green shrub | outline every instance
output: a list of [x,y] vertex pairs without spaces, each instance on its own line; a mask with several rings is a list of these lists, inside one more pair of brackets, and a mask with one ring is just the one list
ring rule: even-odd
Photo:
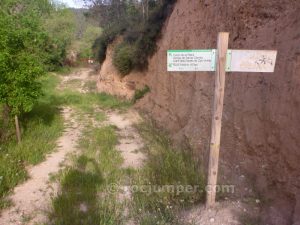
[[97,59],[100,64],[103,63],[106,57],[106,53],[107,47],[110,43],[112,43],[115,38],[125,29],[120,25],[111,25],[113,26],[106,27],[103,31],[102,35],[98,38],[95,41],[92,47],[94,57]]
[[136,41],[136,49],[134,57],[133,56],[134,68],[143,70],[143,69],[147,68],[148,64],[148,57],[153,55],[155,52],[157,47],[156,42],[160,35],[160,33],[165,21],[172,11],[172,7],[177,0],[165,0],[162,5],[155,6],[150,14],[148,19],[139,37]]
[[102,32],[102,28],[91,25],[88,25],[84,32],[83,31],[82,37],[81,39],[74,43],[74,49],[77,49],[78,53],[78,56],[83,59],[86,59],[93,56],[91,47],[93,43]]
[[149,56],[153,55],[156,50],[156,43],[165,20],[170,14],[173,6],[176,0],[164,0],[162,1],[148,1],[149,16],[146,18],[145,12],[140,11],[130,3],[126,4],[126,14],[117,22],[113,22],[105,27],[103,34],[96,40],[93,46],[94,54],[100,63],[101,64],[105,59],[107,47],[118,35],[123,35],[124,39],[123,43],[116,47],[114,58],[114,64],[119,71],[124,75],[128,74],[134,68],[142,70],[147,68]]
[[134,95],[133,100],[134,103],[138,100],[144,97],[146,93],[147,95],[147,93],[151,91],[150,90],[149,86],[146,85],[143,89],[136,90]]
[[55,71],[60,69],[65,63],[67,55],[67,50],[75,38],[76,23],[75,22],[75,16],[72,10],[65,8],[59,5],[55,6],[55,4],[52,8],[50,13],[43,18],[43,27],[48,37],[47,43],[44,47],[46,51],[42,58],[45,62],[47,71]]
[[133,54],[133,50],[131,46],[127,44],[120,44],[122,45],[118,45],[115,49],[113,57],[113,64],[118,70],[122,75],[126,75],[132,70],[133,64],[132,60]]

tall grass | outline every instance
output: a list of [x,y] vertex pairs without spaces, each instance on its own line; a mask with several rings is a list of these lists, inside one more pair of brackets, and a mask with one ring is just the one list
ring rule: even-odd
[[[174,148],[165,134],[158,130],[151,124],[144,123],[138,127],[146,143],[147,162],[144,168],[138,172],[133,183],[140,185],[149,185],[152,187],[173,187],[170,189],[161,189],[164,191],[158,191],[144,192],[138,191],[133,193],[133,213],[139,224],[147,225],[154,224],[179,224],[177,216],[178,211],[184,208],[203,200],[204,196],[204,176],[198,164],[193,158],[189,150],[187,149]],[[198,187],[192,191],[183,191],[179,189],[182,187],[189,187]]]

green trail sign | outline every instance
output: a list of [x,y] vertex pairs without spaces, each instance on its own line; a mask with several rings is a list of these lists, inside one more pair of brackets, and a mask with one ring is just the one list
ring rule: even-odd
[[215,56],[216,50],[214,49],[206,49],[204,50],[169,50],[167,53],[168,67],[168,71],[215,71]]

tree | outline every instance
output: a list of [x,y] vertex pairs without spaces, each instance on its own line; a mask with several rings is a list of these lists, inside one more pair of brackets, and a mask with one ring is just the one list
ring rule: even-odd
[[45,47],[44,48],[46,51],[44,55],[45,62],[48,70],[53,71],[57,70],[59,67],[63,66],[67,54],[67,50],[70,45],[75,38],[75,29],[76,31],[75,17],[74,13],[70,9],[66,8],[62,5],[55,5],[52,9],[50,14],[47,15],[43,21],[43,26],[49,38]]
[[94,42],[100,35],[102,31],[102,29],[98,27],[96,27],[92,25],[88,25],[82,35],[81,39],[77,40],[73,45],[74,45],[73,48],[76,49],[80,58],[84,59],[93,57],[92,46]]
[[124,18],[126,15],[126,6],[127,4],[125,0],[84,0],[85,4],[90,6],[90,10],[92,15],[98,20],[101,27],[105,27],[117,24],[118,23],[122,23],[122,25],[125,21]]
[[156,42],[159,37],[165,20],[172,11],[173,6],[176,0],[84,0],[86,4],[90,6],[90,14],[99,20],[99,24],[103,27],[103,31],[100,37],[94,42],[93,49],[94,54],[100,64],[105,60],[107,47],[116,37],[120,35],[123,36],[122,47],[115,48],[114,59],[114,66],[124,75],[128,74],[133,69],[137,69],[142,70],[147,68],[149,56],[153,55],[156,50]]
[[18,116],[31,110],[35,102],[41,93],[41,86],[37,79],[44,74],[45,70],[42,59],[43,51],[47,37],[43,31],[41,25],[41,16],[49,11],[50,5],[47,0],[37,0],[33,1],[29,0],[1,0],[0,21],[0,103],[5,105],[4,109],[9,109],[10,115],[14,116],[15,120],[18,142],[20,142],[21,138],[19,130],[19,125]]

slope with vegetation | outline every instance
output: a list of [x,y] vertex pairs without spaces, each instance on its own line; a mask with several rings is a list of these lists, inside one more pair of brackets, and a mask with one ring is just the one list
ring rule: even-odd
[[92,1],[90,16],[98,19],[103,29],[103,33],[95,42],[93,46],[94,53],[99,62],[101,63],[105,60],[107,47],[116,37],[122,35],[124,40],[115,49],[113,59],[113,64],[120,72],[124,76],[134,69],[143,70],[147,68],[148,63],[148,59],[156,50],[156,42],[160,34],[164,22],[172,10],[172,7],[176,0],[151,0],[135,1],[110,1],[103,3],[100,1]]

